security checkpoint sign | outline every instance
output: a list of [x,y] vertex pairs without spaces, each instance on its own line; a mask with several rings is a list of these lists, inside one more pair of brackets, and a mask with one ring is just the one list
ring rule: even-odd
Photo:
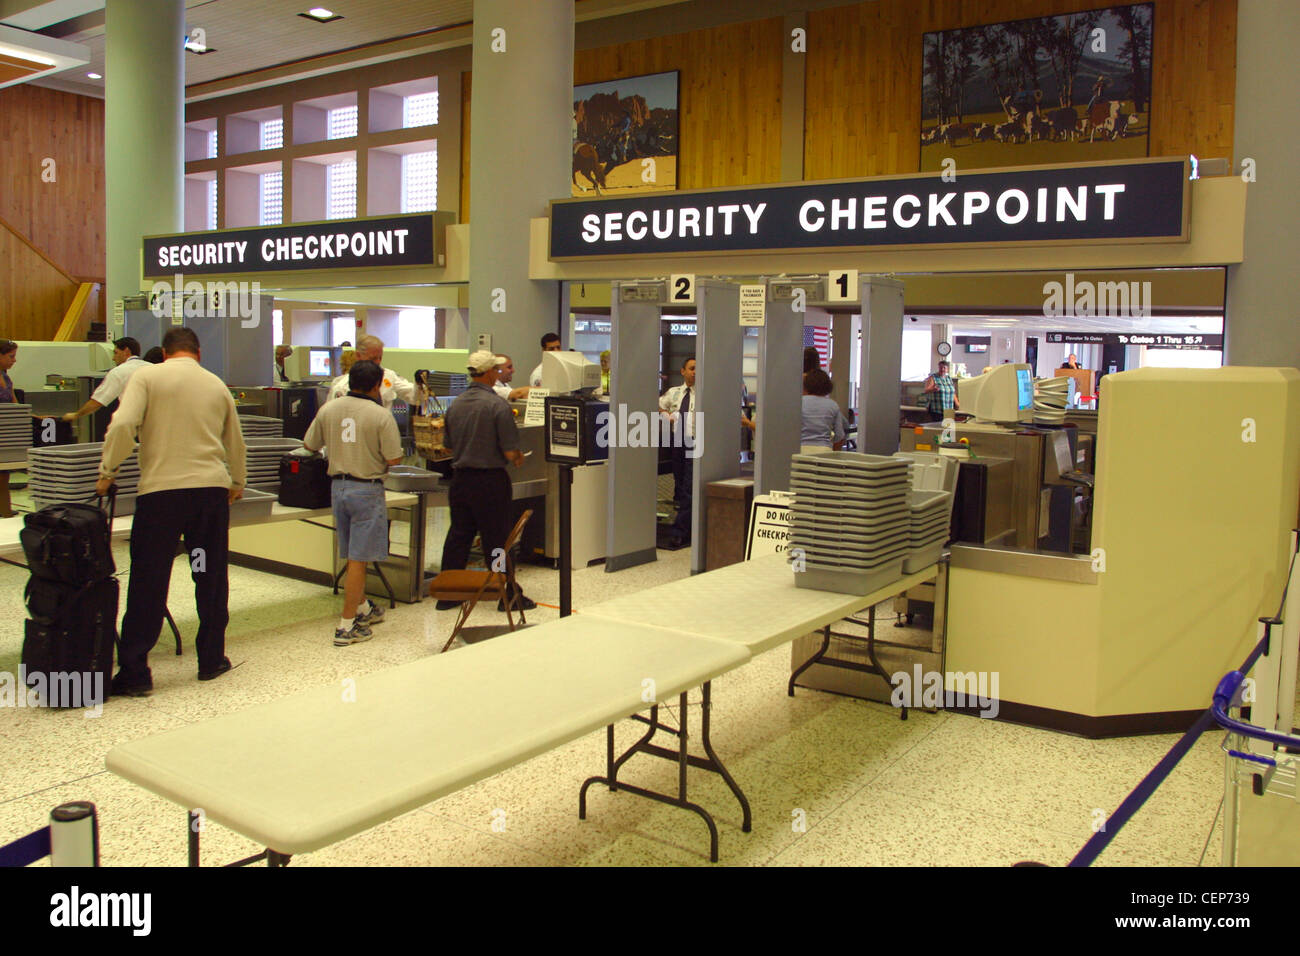
[[784,554],[788,549],[791,535],[790,520],[792,497],[788,492],[775,491],[754,498],[752,502],[747,545],[746,560],[771,554]]
[[766,286],[762,284],[740,284],[739,289],[739,326],[751,326],[760,327],[765,324],[765,312]]

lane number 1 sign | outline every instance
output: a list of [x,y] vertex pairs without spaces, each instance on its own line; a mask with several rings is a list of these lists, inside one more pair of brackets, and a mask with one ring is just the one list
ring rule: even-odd
[[829,280],[827,290],[827,300],[831,302],[857,302],[859,297],[858,288],[858,270],[838,270],[829,272]]

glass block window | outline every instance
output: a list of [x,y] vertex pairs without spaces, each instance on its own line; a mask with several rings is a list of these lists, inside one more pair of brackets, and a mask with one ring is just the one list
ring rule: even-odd
[[403,97],[403,128],[409,128],[427,125],[435,125],[438,121],[438,94],[436,90],[431,92],[411,95]]
[[207,221],[206,228],[211,231],[215,231],[218,227],[217,212],[217,180],[214,178],[207,181],[206,185],[207,189],[207,201],[206,205],[207,217]]
[[402,159],[402,194],[401,211],[405,213],[431,211],[437,209],[437,151],[403,154]]
[[218,133],[216,129],[208,131],[207,158],[216,158],[218,153]]
[[259,178],[260,200],[260,225],[280,224],[282,220],[282,197],[283,193],[282,172],[276,172],[262,173]]
[[264,150],[271,149],[278,149],[283,147],[283,119],[277,119],[260,122],[260,148]]
[[358,109],[355,105],[329,110],[327,114],[327,138],[331,140],[356,136],[358,131]]
[[284,343],[283,326],[283,311],[280,309],[274,309],[272,314],[273,330],[273,344],[278,346]]
[[326,219],[337,219],[356,218],[357,211],[356,161],[349,161],[328,165],[326,171],[327,206]]

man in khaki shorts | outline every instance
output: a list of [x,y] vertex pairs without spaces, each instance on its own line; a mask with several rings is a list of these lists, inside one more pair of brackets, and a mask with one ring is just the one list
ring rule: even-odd
[[334,633],[334,646],[345,646],[371,639],[372,633],[368,625],[383,621],[384,611],[364,597],[366,564],[388,558],[388,527],[383,478],[390,466],[402,460],[401,438],[393,415],[382,406],[383,369],[373,361],[358,361],[349,371],[349,392],[323,406],[304,436],[303,445],[312,452],[325,449],[332,483],[332,504],[341,559],[346,559],[343,614]]

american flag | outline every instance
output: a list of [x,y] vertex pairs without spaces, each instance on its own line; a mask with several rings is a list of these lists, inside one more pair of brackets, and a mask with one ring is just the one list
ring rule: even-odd
[[804,326],[803,333],[803,346],[806,348],[811,346],[817,349],[820,361],[820,366],[824,369],[829,368],[830,350],[830,329],[812,326]]

